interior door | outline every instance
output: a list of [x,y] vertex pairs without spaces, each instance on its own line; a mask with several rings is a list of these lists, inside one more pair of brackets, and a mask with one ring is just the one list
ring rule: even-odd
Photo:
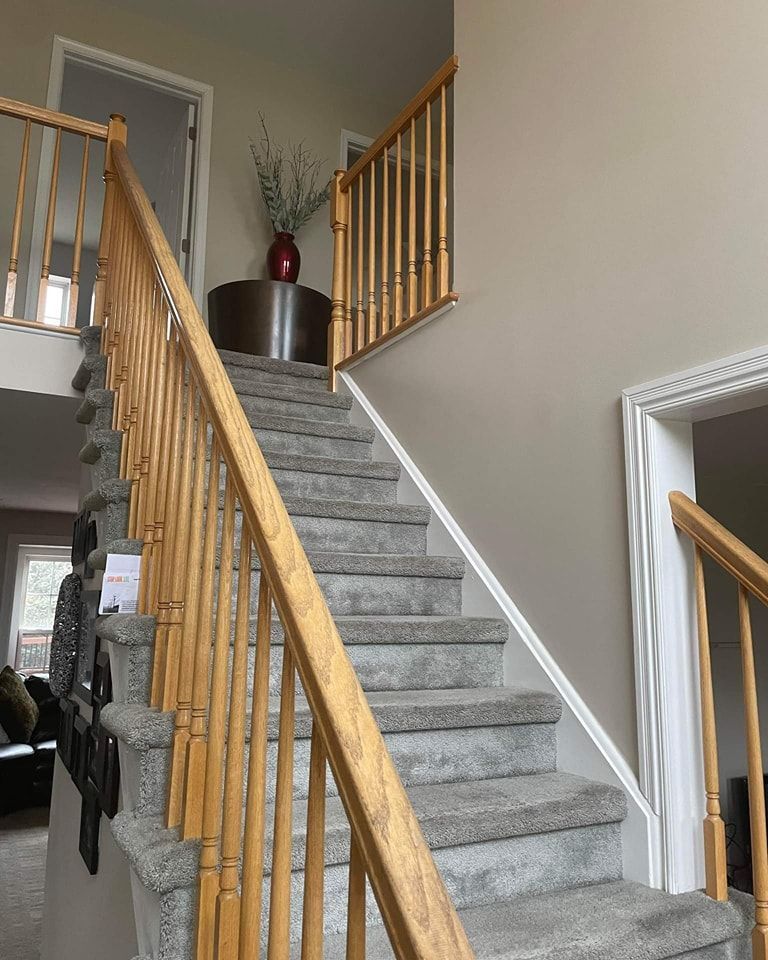
[[195,145],[195,108],[191,103],[182,115],[179,125],[171,140],[160,172],[155,207],[158,218],[186,280],[190,282],[192,244],[194,239],[191,235],[192,227],[191,207]]

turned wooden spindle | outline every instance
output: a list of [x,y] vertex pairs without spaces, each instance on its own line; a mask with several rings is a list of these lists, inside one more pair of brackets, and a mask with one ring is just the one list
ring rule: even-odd
[[394,327],[399,326],[403,320],[404,287],[402,266],[403,254],[402,201],[402,134],[398,132],[396,142],[395,189],[394,247]]
[[326,797],[326,758],[319,727],[313,723],[310,753],[309,784],[307,814],[301,960],[323,960],[324,884],[325,856],[324,850]]
[[56,210],[62,134],[61,128],[57,126],[56,130],[52,169],[44,232],[41,277],[39,288],[37,316],[38,322],[44,322],[44,317],[52,252]]
[[382,219],[381,242],[381,334],[387,332],[390,328],[389,260],[389,160],[388,151],[385,147],[383,154],[382,183]]
[[[228,702],[227,681],[232,603],[235,490],[230,476],[227,472],[225,488],[214,648],[210,687],[207,742],[198,895],[198,919],[196,960],[214,960],[216,902],[220,884],[218,849],[220,839],[225,728]],[[250,570],[240,570],[238,576],[249,577]]]
[[376,171],[375,162],[371,160],[369,177],[370,179],[369,200],[368,244],[368,294],[366,343],[372,343],[377,337],[376,284]]
[[240,533],[239,573],[236,606],[234,645],[232,661],[221,840],[221,862],[220,885],[216,909],[215,954],[217,960],[238,960],[240,923],[240,897],[238,891],[238,868],[241,846],[241,825],[243,809],[243,788],[248,660],[251,571],[251,538],[244,522]]
[[330,214],[333,233],[333,272],[331,298],[331,313],[327,341],[329,377],[328,389],[335,390],[335,366],[347,355],[346,348],[348,338],[345,293],[347,275],[352,267],[346,260],[347,250],[348,211],[347,194],[341,191],[340,186],[343,171],[336,170],[331,193],[331,205]]
[[260,954],[266,810],[266,773],[268,734],[269,678],[272,604],[270,588],[263,570],[260,579],[257,619],[256,654],[255,663],[244,835],[239,946],[239,960],[248,960]]
[[207,745],[206,732],[213,620],[221,459],[219,448],[214,435],[211,444],[200,582],[196,623],[194,663],[190,715],[189,743],[187,751],[183,817],[181,831],[183,839],[198,838],[202,830]]
[[437,295],[440,299],[449,293],[449,272],[447,197],[447,96],[446,86],[443,82],[441,86],[440,99],[440,135],[439,158],[438,211],[438,240],[436,264],[437,268]]
[[280,704],[277,767],[274,810],[273,847],[270,886],[270,900],[267,960],[288,960],[290,952],[291,866],[295,707],[295,667],[286,632],[283,653]]
[[114,238],[116,207],[116,195],[118,188],[115,164],[113,157],[113,144],[118,143],[125,146],[127,139],[127,129],[124,115],[112,114],[109,121],[105,154],[104,180],[105,184],[104,203],[97,255],[97,270],[93,298],[93,322],[97,325],[103,324],[110,305],[107,293],[108,283],[110,276],[110,261],[115,249]]
[[433,301],[432,225],[432,131],[431,104],[428,99],[425,110],[425,159],[424,182],[423,257],[422,267],[421,288],[422,297],[421,304],[423,310]]
[[18,270],[18,264],[22,225],[24,200],[28,165],[31,127],[31,121],[26,119],[21,152],[19,172],[11,238],[9,265],[5,295],[4,316],[13,318]]
[[346,198],[347,208],[346,212],[347,218],[345,264],[345,349],[344,353],[345,357],[351,355],[354,349],[354,316],[352,295],[353,285],[353,231],[352,227],[353,221],[353,190],[350,186],[344,193]]
[[417,208],[416,193],[416,124],[415,119],[411,118],[410,128],[409,187],[408,230],[408,316],[414,316],[418,311],[418,286],[416,252],[416,212]]
[[359,349],[365,345],[365,313],[363,295],[364,272],[363,268],[364,258],[364,209],[363,180],[361,176],[358,180],[358,209],[357,232],[357,264],[356,287],[356,307],[355,334],[355,350]]
[[347,919],[346,960],[365,960],[366,946],[366,879],[365,868],[361,851],[353,831],[350,846]]
[[84,142],[76,219],[76,226],[73,247],[73,260],[72,265],[67,324],[72,327],[76,326],[77,310],[78,306],[82,249],[89,158],[90,136],[85,136]]
[[752,946],[753,960],[768,960],[768,836],[764,784],[764,770],[762,756],[757,684],[748,591],[740,582],[738,589],[739,623],[744,694],[750,821],[750,845],[752,856],[753,890],[755,901],[755,924],[752,935]]
[[701,548],[695,544],[694,560],[700,676],[702,735],[706,800],[706,814],[703,826],[707,895],[718,900],[727,900],[727,882],[725,829],[720,810],[718,750],[706,600],[706,596]]

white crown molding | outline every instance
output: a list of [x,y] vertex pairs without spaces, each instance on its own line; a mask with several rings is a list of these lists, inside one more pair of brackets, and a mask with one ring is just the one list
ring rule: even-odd
[[703,880],[701,828],[704,806],[697,660],[690,546],[673,529],[667,496],[675,488],[695,498],[692,423],[768,403],[768,346],[726,358],[623,391],[626,472],[641,786],[661,822],[664,884],[672,893],[701,887]]
[[637,778],[621,752],[544,644],[408,453],[347,370],[339,373],[340,378],[411,479],[468,564],[488,591],[499,610],[525,645],[564,703],[626,793],[630,812],[630,843],[636,849],[627,852],[627,837],[625,833],[625,859],[629,855],[633,862],[629,869],[632,876],[658,887],[662,883],[661,860],[661,840],[657,815],[642,790]]

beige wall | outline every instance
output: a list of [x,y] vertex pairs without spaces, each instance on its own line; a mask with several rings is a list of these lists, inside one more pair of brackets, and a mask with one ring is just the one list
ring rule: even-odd
[[[53,34],[59,34],[214,85],[214,110],[205,290],[230,280],[263,275],[264,254],[272,236],[257,189],[247,137],[258,133],[258,112],[263,110],[276,139],[306,140],[307,145],[328,160],[328,173],[338,164],[341,127],[373,136],[392,118],[402,104],[388,101],[385,79],[377,75],[362,76],[356,85],[335,86],[302,70],[302,50],[275,50],[272,60],[241,45],[222,42],[208,29],[196,31],[196,21],[182,5],[169,5],[162,15],[149,20],[127,3],[106,7],[98,0],[34,0],[6,0],[3,6],[5,41],[0,67],[0,95],[43,105],[46,99]],[[331,249],[327,207],[297,236],[302,255],[301,283],[321,289],[329,287]],[[0,262],[5,262],[18,164],[18,144],[7,140],[11,121],[0,119],[0,183],[13,184],[12,189],[0,191]],[[37,177],[30,176],[31,194]]]
[[768,7],[756,0],[581,0],[456,0],[455,46],[462,65],[456,81],[455,154],[456,287],[462,298],[457,310],[354,370],[358,381],[629,761],[637,764],[636,725],[620,397],[623,388],[768,341],[768,141],[764,93],[768,82]]

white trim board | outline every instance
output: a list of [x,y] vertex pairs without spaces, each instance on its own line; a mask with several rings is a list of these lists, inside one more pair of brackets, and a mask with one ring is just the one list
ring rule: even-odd
[[504,619],[512,626],[505,652],[505,677],[523,683],[557,692],[563,703],[563,716],[558,726],[558,765],[561,769],[614,784],[624,789],[628,805],[628,815],[623,827],[624,868],[626,877],[656,886],[662,883],[658,818],[641,790],[636,777],[623,756],[587,705],[560,668],[543,643],[412,459],[354,380],[349,371],[339,371],[340,384],[357,401],[352,412],[352,421],[372,425],[377,433],[373,456],[398,461],[404,470],[398,497],[401,501],[427,503],[434,513],[428,529],[429,553],[462,555],[468,565],[463,584],[463,610],[466,615],[493,616]]
[[701,823],[704,813],[704,798],[691,546],[675,533],[666,496],[675,488],[695,498],[692,423],[768,404],[768,346],[716,361],[623,391],[623,404],[640,765],[640,785],[660,820],[662,865],[665,888],[675,893],[702,887],[704,877]]
[[[76,63],[127,78],[192,103],[197,111],[197,132],[193,195],[193,212],[191,225],[192,257],[190,288],[196,303],[201,310],[203,306],[213,104],[213,86],[116,54],[54,34],[46,106],[50,110],[60,110],[65,62]],[[26,315],[35,310],[42,262],[42,245],[47,200],[53,161],[54,132],[47,130],[43,134],[33,217],[33,224],[25,307]],[[128,148],[130,154],[130,116],[128,122]]]

